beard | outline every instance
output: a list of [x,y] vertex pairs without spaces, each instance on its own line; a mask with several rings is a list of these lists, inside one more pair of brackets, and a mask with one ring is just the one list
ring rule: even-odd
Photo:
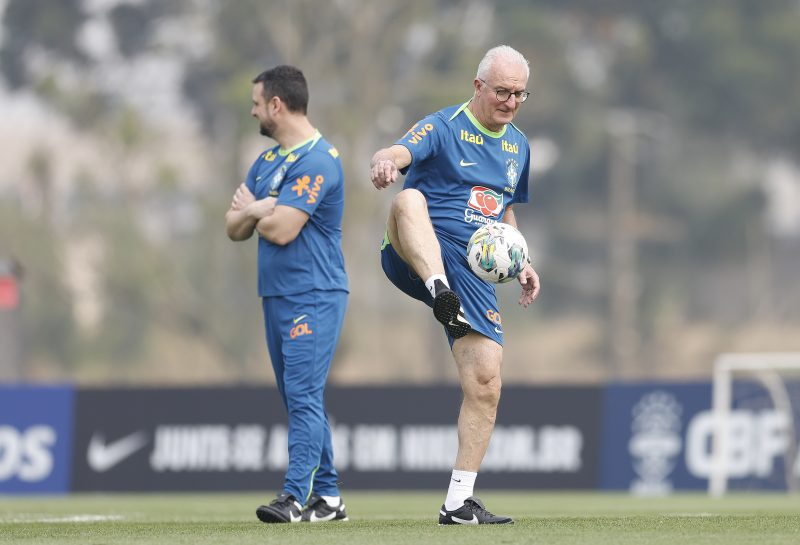
[[259,124],[260,130],[260,134],[267,137],[271,138],[275,132],[276,126],[275,122],[271,120],[265,120]]

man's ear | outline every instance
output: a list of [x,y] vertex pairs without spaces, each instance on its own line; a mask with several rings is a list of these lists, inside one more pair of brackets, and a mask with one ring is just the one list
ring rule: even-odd
[[473,86],[475,95],[477,96],[481,89],[481,85],[482,83],[480,79],[476,78],[475,78],[473,82]]
[[273,115],[282,109],[283,105],[281,100],[278,96],[274,96],[270,98],[267,104],[267,107]]

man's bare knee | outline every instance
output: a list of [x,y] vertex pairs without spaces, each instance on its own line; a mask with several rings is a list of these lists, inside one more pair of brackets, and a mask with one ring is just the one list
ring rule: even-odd
[[401,191],[392,199],[392,213],[396,218],[399,216],[412,216],[424,213],[427,217],[427,202],[423,194],[419,191],[413,188],[409,188]]
[[428,212],[426,197],[418,190],[411,188],[400,191],[393,199],[387,226],[390,242],[402,260],[408,264],[420,278],[427,278],[432,274],[441,273],[443,269],[440,256],[441,252]]
[[502,383],[499,373],[486,373],[479,373],[470,377],[462,387],[465,396],[483,405],[495,407],[499,404]]

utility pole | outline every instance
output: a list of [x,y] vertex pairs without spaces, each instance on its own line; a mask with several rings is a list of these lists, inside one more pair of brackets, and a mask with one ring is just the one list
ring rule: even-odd
[[21,274],[19,264],[14,260],[0,256],[0,382],[18,382],[22,380],[22,357],[20,295],[19,282]]
[[636,185],[635,174],[637,151],[637,118],[633,112],[623,110],[610,113],[607,120],[607,128],[611,137],[611,154],[609,164],[609,209],[608,228],[610,291],[609,295],[610,305],[610,343],[614,376],[619,379],[638,368],[641,341],[638,329],[638,304],[640,285],[637,268]]

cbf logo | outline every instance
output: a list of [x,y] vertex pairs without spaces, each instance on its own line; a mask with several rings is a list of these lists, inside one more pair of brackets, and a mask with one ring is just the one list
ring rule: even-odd
[[287,165],[282,165],[278,171],[273,177],[270,183],[269,192],[269,196],[278,196],[279,194],[278,188],[285,177],[287,169]]
[[659,495],[669,493],[673,488],[669,476],[675,468],[676,458],[682,449],[681,424],[682,407],[673,395],[664,391],[657,390],[643,396],[632,410],[631,438],[629,444],[629,452],[633,458],[633,468],[638,477],[631,483],[631,492],[647,495]]
[[509,158],[506,162],[506,175],[508,184],[503,190],[513,195],[515,189],[518,182],[518,164],[515,159]]
[[502,194],[495,192],[488,188],[481,186],[474,186],[471,190],[470,197],[468,201],[468,206],[473,209],[480,211],[483,216],[490,217],[497,217],[502,210],[504,198]]

